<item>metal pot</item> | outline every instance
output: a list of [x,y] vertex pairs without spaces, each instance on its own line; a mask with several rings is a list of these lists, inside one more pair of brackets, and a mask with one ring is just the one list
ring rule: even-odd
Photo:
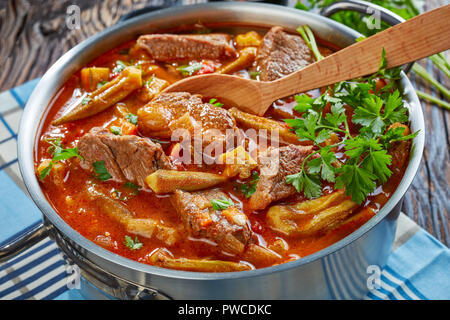
[[[413,131],[421,130],[414,141],[409,164],[401,183],[386,205],[369,221],[344,239],[318,252],[295,261],[267,268],[233,273],[199,273],[165,269],[139,263],[117,255],[100,247],[82,236],[61,219],[43,195],[34,171],[33,159],[35,143],[42,119],[50,101],[57,91],[71,75],[98,55],[142,34],[186,24],[192,24],[200,20],[204,22],[233,22],[266,27],[277,25],[293,30],[300,25],[308,24],[320,38],[342,47],[350,45],[360,35],[353,30],[320,15],[284,7],[266,4],[225,2],[171,8],[138,16],[107,29],[81,43],[62,56],[43,76],[27,103],[20,126],[18,146],[20,170],[31,197],[43,213],[43,223],[6,246],[0,249],[0,259],[5,259],[23,250],[44,237],[49,236],[56,241],[62,251],[81,268],[85,294],[96,292],[95,297],[106,297],[142,299],[336,299],[362,298],[367,292],[368,267],[372,265],[381,267],[385,264],[393,243],[397,219],[404,195],[411,183],[418,169],[424,146],[424,119],[418,98],[406,75],[402,74],[401,86],[410,111],[411,126]],[[360,1],[344,1],[354,9],[362,5],[366,10],[368,4]]]

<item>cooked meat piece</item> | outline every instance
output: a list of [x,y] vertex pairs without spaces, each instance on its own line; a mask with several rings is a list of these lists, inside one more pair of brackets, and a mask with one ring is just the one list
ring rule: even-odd
[[[183,141],[183,148],[184,156],[191,159],[194,154],[199,155],[193,159],[202,159],[202,152],[205,159],[212,159],[211,162],[224,151],[224,146],[230,146],[235,139],[241,137],[234,118],[226,109],[218,107],[208,103],[203,103],[200,95],[194,95],[184,92],[175,92],[171,93],[162,93],[152,101],[142,108],[138,110],[138,127],[140,132],[145,135],[166,138],[172,138],[172,141]],[[193,142],[202,139],[200,144]],[[188,137],[184,136],[189,133]]]
[[258,210],[266,208],[270,203],[287,197],[296,193],[296,189],[290,184],[286,184],[286,176],[297,173],[301,170],[302,164],[306,156],[312,152],[312,146],[307,146],[287,145],[289,146],[278,148],[269,148],[266,156],[260,156],[258,159],[260,170],[260,177],[256,187],[255,193],[250,197],[249,206],[252,210]]
[[236,52],[230,45],[230,36],[226,34],[184,35],[164,34],[152,34],[150,35],[143,35],[138,38],[137,45],[148,52],[153,59],[160,61],[168,62],[176,60],[218,59],[224,57],[232,57],[236,56]]
[[[138,110],[138,126],[140,131],[147,135],[155,135],[163,137],[169,137],[174,130],[178,128],[192,129],[201,122],[201,130],[213,129],[217,129],[224,133],[226,129],[232,129],[236,127],[235,121],[232,115],[225,109],[207,103],[203,103],[200,95],[192,95],[186,92],[174,92],[170,93],[162,93],[147,105]],[[188,119],[179,119],[185,117]]]
[[233,254],[239,254],[244,252],[246,246],[251,240],[251,231],[247,223],[247,217],[236,208],[231,206],[224,210],[220,211],[212,208],[211,200],[220,199],[226,196],[223,192],[216,190],[212,190],[193,192],[188,192],[177,190],[171,197],[171,201],[173,206],[180,216],[187,231],[192,236],[198,238],[206,238],[216,243],[219,248],[225,252]]
[[283,31],[281,27],[277,26],[272,28],[264,37],[262,46],[259,50],[256,61],[261,73],[259,78],[263,81],[272,81],[292,73],[305,66],[314,62],[313,54],[300,36],[296,35],[291,35]]
[[106,129],[98,127],[93,129],[82,137],[78,144],[79,153],[84,157],[84,161],[81,161],[81,165],[84,169],[93,170],[93,163],[99,161],[104,161],[106,168],[114,180],[121,182],[130,181],[146,189],[145,179],[148,175],[159,169],[170,169],[171,166],[160,145],[151,141],[151,140],[133,135],[115,135],[111,133]]

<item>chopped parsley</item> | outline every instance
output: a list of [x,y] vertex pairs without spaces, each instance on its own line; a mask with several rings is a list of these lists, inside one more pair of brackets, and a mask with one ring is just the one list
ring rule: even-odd
[[143,246],[143,244],[139,242],[137,235],[134,240],[129,236],[125,236],[125,240],[124,243],[126,247],[132,250],[137,250],[142,248]]
[[217,107],[222,107],[223,105],[222,103],[218,102],[216,98],[213,98],[209,100],[209,104],[211,104]]
[[62,144],[60,137],[55,139],[45,139],[46,142],[50,144],[50,146],[47,151],[53,156],[52,160],[50,162],[47,167],[40,171],[39,175],[39,179],[42,180],[49,174],[54,164],[60,161],[67,160],[71,158],[76,157],[83,159],[83,157],[78,154],[78,148],[69,148],[65,149]]
[[101,179],[99,180],[105,181],[111,178],[112,177],[110,173],[108,171],[105,165],[104,161],[95,161],[97,162],[93,162],[93,164],[94,170],[96,174],[96,178]]
[[122,135],[122,131],[121,127],[115,126],[111,126],[110,129],[111,133],[115,134],[116,135]]
[[125,118],[127,120],[131,123],[135,125],[136,125],[138,120],[138,116],[134,114],[130,113],[126,115]]
[[203,65],[200,63],[194,63],[190,65],[184,65],[177,67],[177,70],[180,71],[183,76],[188,76],[193,75],[193,74],[201,69]]
[[117,60],[116,63],[116,65],[112,71],[114,72],[112,73],[119,73],[128,66],[128,64],[120,60]]
[[211,200],[211,204],[213,209],[215,210],[219,210],[219,211],[227,209],[230,206],[234,205],[234,202],[230,199],[229,199],[224,196],[220,199],[215,199]]
[[258,181],[259,181],[259,174],[257,171],[253,171],[250,180],[249,179],[248,183],[239,185],[239,189],[243,194],[246,198],[250,198],[256,190],[256,186]]
[[[294,109],[302,114],[302,118],[285,120],[301,141],[312,141],[316,150],[306,157],[299,172],[286,177],[286,183],[293,185],[298,192],[303,192],[307,198],[315,198],[320,196],[322,192],[322,180],[334,184],[334,189],[340,189],[345,187],[347,195],[351,196],[353,201],[361,204],[368,195],[373,192],[379,183],[385,183],[392,173],[389,167],[392,161],[391,156],[387,153],[392,142],[413,139],[418,132],[403,137],[404,127],[390,128],[393,123],[405,123],[408,119],[407,109],[404,105],[399,91],[393,88],[399,73],[399,68],[386,70],[387,62],[383,49],[379,71],[372,76],[350,81],[345,81],[328,88],[321,96],[315,99],[303,94],[295,97],[297,104]],[[331,149],[339,146],[344,154],[345,162],[336,165],[336,156]],[[376,78],[388,79],[388,89],[382,89],[376,93]],[[332,145],[323,145],[325,141],[330,138],[331,134],[335,134],[341,138],[339,142]],[[350,133],[350,125],[359,125],[359,134]],[[344,105],[353,109],[353,114],[351,118],[347,117]]]
[[138,195],[139,193],[140,186],[139,188],[139,186],[134,184],[130,182],[127,182],[123,184],[123,188],[124,187],[131,190],[131,194],[134,195]]

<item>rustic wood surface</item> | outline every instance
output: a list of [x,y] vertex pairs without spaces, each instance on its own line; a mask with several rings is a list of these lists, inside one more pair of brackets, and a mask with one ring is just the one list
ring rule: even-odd
[[[130,11],[144,7],[148,5],[163,2],[156,0],[108,0],[104,1],[76,0],[45,1],[41,0],[0,0],[0,92],[9,89],[40,76],[65,52],[88,37],[116,23],[122,16]],[[450,197],[449,183],[450,179],[449,119],[450,113],[427,102],[422,102],[426,125],[426,146],[420,169],[404,200],[403,211],[421,226],[445,244],[450,246],[450,223],[449,219]],[[78,5],[81,10],[81,23],[79,29],[69,30],[66,25],[67,7],[73,4]],[[421,60],[420,64],[425,67],[442,83],[450,88],[450,80],[427,60]],[[417,88],[427,93],[444,98],[427,84],[411,75],[411,79]],[[447,3],[447,0],[426,0],[424,10],[429,10]]]

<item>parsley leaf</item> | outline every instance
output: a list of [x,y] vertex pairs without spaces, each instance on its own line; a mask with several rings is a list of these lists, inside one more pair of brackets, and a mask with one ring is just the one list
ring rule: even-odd
[[256,186],[259,180],[259,173],[253,170],[252,175],[248,184],[241,184],[239,187],[240,191],[243,193],[246,198],[250,198],[256,190]]
[[363,168],[358,167],[355,163],[352,165],[345,165],[337,170],[341,174],[337,176],[335,186],[336,189],[346,188],[346,194],[352,197],[352,200],[359,204],[361,204],[367,196],[367,194],[371,192],[375,189],[376,185],[375,181],[377,177]]
[[121,127],[115,126],[111,126],[110,129],[111,133],[115,134],[116,135],[122,135],[122,131]]
[[116,63],[116,67],[113,68],[112,72],[115,73],[119,73],[128,66],[128,63],[126,63],[120,60],[117,60]]
[[316,134],[315,134],[317,122],[319,119],[318,113],[310,109],[306,117],[307,118],[291,119],[286,119],[285,121],[290,127],[294,129],[295,132],[300,139],[300,141],[305,141],[307,140],[316,141]]
[[93,162],[93,164],[94,170],[97,175],[96,177],[101,180],[104,181],[105,181],[111,178],[112,177],[108,171],[105,165],[104,161],[95,161],[97,162]]
[[176,68],[177,70],[181,72],[183,76],[190,76],[201,69],[203,65],[200,63],[194,63],[190,65],[183,65]]
[[319,177],[315,174],[307,174],[302,170],[298,173],[286,176],[286,184],[292,184],[296,189],[298,193],[303,192],[308,199],[316,198],[320,196],[322,192]]
[[387,149],[393,143],[399,141],[404,141],[409,140],[414,138],[418,135],[419,131],[416,132],[405,136],[404,134],[405,128],[403,127],[397,127],[393,128],[389,128],[384,135],[380,136],[380,143]]
[[335,182],[335,169],[332,164],[336,159],[335,154],[328,148],[324,148],[319,151],[321,156],[308,162],[308,172],[312,174],[316,174],[321,173],[321,179],[331,182]]
[[126,115],[125,118],[127,120],[131,123],[135,125],[137,124],[138,120],[138,116],[134,114],[130,113]]
[[51,145],[47,150],[53,157],[51,161],[47,167],[40,171],[39,176],[40,180],[44,179],[50,172],[54,164],[59,161],[67,160],[71,158],[76,157],[83,159],[83,157],[78,154],[78,148],[70,148],[64,149],[60,137],[56,139],[46,139],[45,141]]
[[294,106],[294,110],[300,113],[306,112],[308,110],[312,108],[312,105],[315,100],[306,94],[301,94],[303,95],[298,95],[294,96],[295,99],[298,105]]
[[234,202],[230,199],[229,199],[224,196],[223,195],[222,199],[215,199],[211,200],[211,204],[213,209],[215,210],[219,210],[220,211],[226,209],[230,206],[234,205]]
[[[385,183],[392,174],[390,167],[392,163],[392,158],[388,151],[392,144],[397,141],[404,141],[414,138],[418,132],[404,136],[404,127],[400,126],[390,127],[395,124],[408,122],[408,111],[398,90],[393,90],[399,75],[399,69],[387,69],[386,52],[383,50],[378,72],[370,76],[338,83],[326,89],[322,95],[315,99],[303,94],[295,97],[297,104],[293,109],[303,114],[300,118],[283,120],[295,133],[301,141],[312,141],[316,150],[304,159],[300,172],[286,177],[286,183],[292,184],[298,192],[303,192],[307,198],[314,198],[321,194],[322,181],[334,183],[334,189],[346,188],[347,195],[352,195],[352,200],[360,204],[364,201],[368,194],[374,191],[377,184]],[[382,88],[378,88],[376,79],[387,80]],[[336,162],[337,152],[343,158],[340,162]],[[354,109],[350,116],[346,112],[350,108]],[[316,154],[321,156],[312,158]],[[329,139],[332,134],[334,139]],[[339,169],[334,165],[339,164]]]
[[138,195],[139,193],[140,186],[139,188],[139,186],[134,184],[130,182],[125,182],[123,186],[126,188],[131,189],[132,191],[132,195]]
[[369,172],[373,173],[381,183],[387,182],[387,178],[391,176],[392,172],[388,167],[391,163],[391,156],[387,154],[387,150],[380,150],[374,151],[369,152],[360,165],[364,168]]
[[373,95],[369,98],[365,98],[363,101],[363,106],[356,109],[352,118],[352,122],[363,126],[368,128],[376,134],[380,134],[385,128],[385,124],[382,118],[381,113],[381,109],[383,106],[383,100],[377,96]]
[[137,235],[134,240],[129,236],[125,236],[125,240],[124,242],[125,246],[132,250],[137,250],[142,248],[143,246],[143,244],[139,242]]
[[209,100],[209,104],[211,104],[217,107],[222,107],[223,105],[222,103],[218,102],[216,98],[213,98]]

